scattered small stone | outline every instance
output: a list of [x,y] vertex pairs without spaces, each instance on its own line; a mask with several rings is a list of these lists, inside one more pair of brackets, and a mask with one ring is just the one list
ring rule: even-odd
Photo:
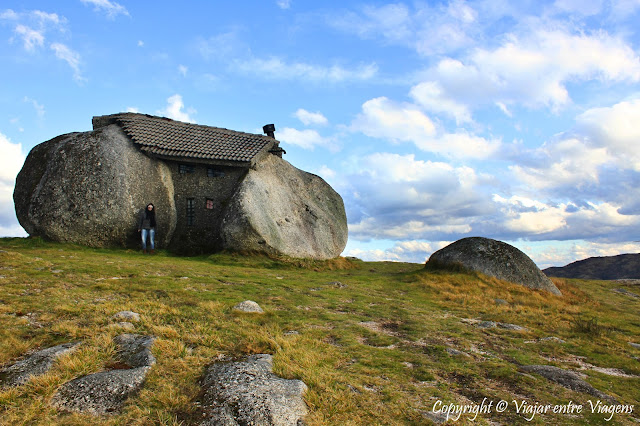
[[116,320],[125,320],[131,322],[139,322],[140,320],[140,314],[130,311],[123,311],[116,313],[112,318]]
[[58,269],[50,271],[54,274],[58,274],[63,272],[63,270]]
[[248,300],[241,302],[234,306],[233,309],[235,311],[250,313],[264,313],[263,309],[255,302],[253,301]]
[[629,344],[630,345],[635,348],[638,349],[640,349],[640,344],[632,342],[628,342]]
[[18,386],[24,384],[32,377],[42,375],[48,372],[52,367],[56,359],[62,355],[73,351],[81,342],[71,342],[38,351],[33,353],[22,360],[0,370],[0,385],[12,387]]
[[564,340],[554,336],[548,336],[550,337],[541,338],[540,341],[544,341],[546,342],[551,341],[557,343],[566,343]]
[[508,305],[508,302],[506,300],[498,298],[494,299],[494,300],[497,305]]
[[481,321],[476,324],[476,327],[483,329],[495,328],[497,325],[497,323],[492,321]]
[[462,351],[458,350],[454,348],[446,348],[446,352],[450,355],[455,356],[462,356],[471,357],[470,355]]
[[405,362],[407,361],[401,363],[405,366],[405,367],[410,369],[414,368],[414,364],[410,362]]
[[336,288],[344,288],[348,287],[347,285],[342,283],[338,281],[334,281],[327,284],[330,285]]
[[313,288],[309,288],[311,289],[309,290],[314,292],[323,290],[323,288],[321,287],[317,287]]
[[294,330],[291,330],[284,333],[285,336],[295,335],[299,335],[300,333],[298,331]]
[[530,365],[521,367],[522,371],[535,373],[566,388],[579,392],[587,393],[598,398],[604,399],[612,403],[616,403],[615,399],[604,393],[598,390],[582,379],[578,373],[552,366],[546,365]]
[[216,363],[208,368],[202,381],[204,391],[202,402],[204,420],[200,425],[236,425],[240,424],[271,425],[299,425],[308,411],[302,396],[308,387],[301,381],[284,379],[273,374],[272,356],[267,354],[251,355],[244,362]]

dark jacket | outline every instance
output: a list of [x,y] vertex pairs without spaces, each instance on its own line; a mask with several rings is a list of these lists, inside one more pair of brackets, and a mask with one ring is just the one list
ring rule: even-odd
[[139,216],[138,229],[151,229],[156,227],[155,215],[155,211],[151,214],[147,214],[147,210],[145,209],[140,212]]

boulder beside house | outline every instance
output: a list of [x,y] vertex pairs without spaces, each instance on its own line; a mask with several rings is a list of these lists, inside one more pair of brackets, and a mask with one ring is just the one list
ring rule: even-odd
[[265,126],[266,135],[250,134],[221,128],[185,123],[165,118],[135,113],[121,113],[93,118],[93,131],[62,135],[33,147],[16,181],[14,200],[18,220],[29,234],[56,241],[76,243],[96,247],[122,246],[139,248],[138,213],[149,203],[155,204],[157,215],[157,245],[182,253],[205,253],[223,250],[254,251],[304,258],[325,259],[339,256],[347,242],[347,220],[342,198],[322,178],[295,168],[281,157],[284,151],[273,136],[274,125]]

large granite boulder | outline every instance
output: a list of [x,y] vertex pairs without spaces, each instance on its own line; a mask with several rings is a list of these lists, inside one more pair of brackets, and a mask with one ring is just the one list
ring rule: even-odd
[[560,291],[526,254],[515,247],[501,241],[480,237],[469,237],[457,241],[437,251],[431,255],[426,265],[426,269],[433,269],[457,267],[461,267],[468,270],[475,271],[503,280],[519,284],[534,289],[545,290],[557,295],[561,295]]
[[229,205],[223,218],[222,229],[223,244],[225,249],[241,251],[246,250],[288,255],[297,258],[329,259],[339,256],[346,245],[348,232],[346,215],[342,199],[338,193],[320,177],[297,169],[289,163],[275,156],[270,156],[248,172]]
[[164,246],[170,241],[176,220],[172,181],[170,171],[165,163],[153,160],[139,151],[116,124],[90,132],[65,134],[38,145],[31,150],[16,180],[14,199],[17,217],[24,229],[32,236],[40,236],[54,241],[69,242],[95,247],[118,246],[134,246],[138,243],[137,222],[139,211],[149,202],[153,202],[158,212],[158,228],[166,231],[158,235],[159,243]]

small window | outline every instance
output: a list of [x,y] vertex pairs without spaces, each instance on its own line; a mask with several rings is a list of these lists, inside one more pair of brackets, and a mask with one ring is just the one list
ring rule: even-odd
[[192,165],[183,164],[179,164],[179,173],[182,174],[190,174],[195,172],[195,167]]
[[212,167],[208,167],[207,170],[207,176],[210,177],[224,177],[225,175],[224,171],[221,170],[217,168]]
[[206,199],[206,209],[212,210],[214,207],[214,201],[211,199]]
[[195,219],[195,211],[194,200],[193,198],[189,198],[188,200],[187,198],[187,206],[186,213],[187,225],[190,226],[194,225]]

